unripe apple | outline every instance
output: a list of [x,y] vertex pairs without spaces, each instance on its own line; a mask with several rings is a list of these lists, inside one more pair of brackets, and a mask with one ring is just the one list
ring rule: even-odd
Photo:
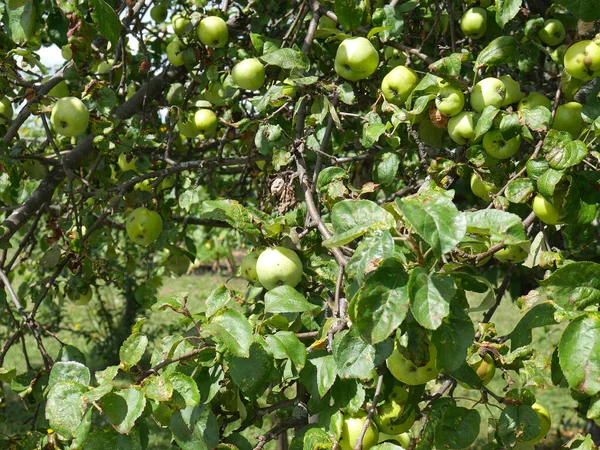
[[212,135],[215,133],[218,123],[218,118],[212,110],[203,108],[196,111],[194,116],[194,120],[196,127],[199,131],[199,133],[208,136]]
[[[353,450],[357,441],[360,436],[367,417],[366,413],[361,411],[353,416],[345,415],[342,430],[341,437],[339,443],[341,450]],[[377,445],[379,437],[379,432],[373,421],[371,421],[364,436],[362,443],[362,449],[367,450]]]
[[102,75],[107,73],[112,69],[114,61],[113,59],[110,59],[106,61],[101,61],[98,65],[96,71],[98,74]]
[[437,351],[435,346],[432,342],[427,342],[429,351],[429,358],[425,364],[418,366],[411,360],[405,357],[399,350],[397,341],[396,339],[394,350],[390,356],[386,361],[387,366],[392,375],[399,381],[408,385],[418,385],[423,384],[437,377],[439,372],[436,367],[436,363]]
[[159,236],[161,234],[163,225],[161,216],[156,212],[148,209],[143,206],[132,211],[127,218],[126,223],[126,230],[128,237],[135,243],[144,246],[148,246],[154,242]]
[[180,105],[184,102],[185,92],[184,86],[180,83],[173,83],[169,88],[166,95],[166,99],[170,104],[175,105]]
[[491,194],[497,193],[500,189],[496,186],[483,180],[474,173],[473,172],[470,182],[470,186],[473,194],[482,199],[488,201],[492,200]]
[[281,93],[282,97],[275,100],[270,101],[270,104],[275,107],[279,107],[284,105],[287,99],[285,98],[294,98],[296,90],[295,83],[291,79],[287,78],[283,82],[279,84],[282,88]]
[[382,79],[381,89],[383,94],[387,101],[399,106],[403,105],[407,99],[419,82],[419,77],[413,70],[405,66],[398,66],[393,69]]
[[[481,381],[482,385],[486,386],[490,383],[494,376],[496,371],[496,366],[494,360],[491,355],[486,353],[482,358],[477,359],[477,361],[469,364],[469,365],[476,373]],[[471,389],[472,388],[464,383],[459,382],[460,385],[467,389]]]
[[6,97],[3,97],[0,101],[0,124],[1,124],[5,122],[4,118],[12,119],[13,117],[13,110],[11,101]]
[[513,244],[515,245],[509,245],[498,251],[494,253],[494,258],[501,262],[518,263],[522,262],[528,257],[528,252],[519,245]]
[[585,40],[576,43],[570,46],[565,53],[564,62],[565,70],[574,78],[584,81],[589,81],[600,76],[600,46],[591,40]]
[[64,80],[62,80],[57,84],[49,91],[47,95],[52,97],[61,98],[69,96],[70,94],[69,88]]
[[479,39],[486,33],[487,27],[487,13],[485,9],[479,7],[475,7],[466,11],[460,22],[462,32],[468,37],[472,39]]
[[178,14],[172,17],[172,24],[174,31],[177,36],[181,36],[185,34],[187,28],[190,23],[190,19],[182,15]]
[[53,106],[50,121],[55,131],[60,134],[71,137],[78,136],[85,132],[89,123],[89,113],[87,108],[82,101],[75,97],[65,97],[58,100]]
[[559,209],[551,203],[546,200],[540,193],[533,199],[532,206],[533,211],[538,218],[543,222],[547,224],[554,225],[561,223],[560,216],[561,218],[561,213]]
[[515,81],[510,75],[503,75],[498,78],[504,85],[506,94],[502,106],[505,107],[515,103],[517,103],[521,100],[523,95],[521,91],[519,82]]
[[393,441],[397,442],[403,449],[408,449],[411,443],[411,435],[407,432],[396,435],[390,435],[380,432],[379,435],[379,443]]
[[497,108],[501,108],[506,97],[506,88],[503,82],[497,78],[490,77],[481,80],[475,85],[471,93],[470,100],[471,105],[475,111],[480,112],[487,106],[491,105]]
[[184,54],[186,49],[186,47],[184,43],[176,39],[167,44],[166,51],[168,60],[172,65],[177,66],[181,66],[185,64]]
[[553,61],[561,66],[564,65],[564,57],[568,48],[567,46],[563,44],[553,49],[550,53],[550,55]]
[[347,80],[355,81],[367,78],[375,72],[379,63],[379,57],[377,52],[369,40],[363,37],[355,37],[353,38],[346,38],[339,46],[337,50],[334,65],[336,73]]
[[522,441],[523,443],[528,444],[533,444],[541,440],[547,435],[550,430],[551,426],[551,418],[547,410],[541,405],[535,402],[531,407],[536,413],[540,421],[540,431],[538,435],[534,438],[527,441]]
[[436,108],[443,114],[450,117],[456,115],[462,111],[465,101],[462,91],[452,86],[448,86],[441,89],[435,99]]
[[555,46],[560,44],[564,40],[566,36],[566,32],[565,28],[563,24],[560,20],[554,19],[549,19],[544,22],[542,29],[538,32],[538,36],[541,41],[547,45],[551,46]]
[[194,118],[191,114],[181,114],[178,121],[177,126],[179,133],[183,136],[187,138],[193,138],[199,135],[201,131],[197,127]]
[[256,58],[248,58],[236,64],[232,71],[232,76],[234,81],[241,89],[248,90],[258,90],[264,85],[265,79],[265,69],[263,64]]
[[70,44],[65,44],[61,49],[61,55],[66,61],[70,61],[72,59],[73,55],[73,53]]
[[521,142],[520,134],[508,140],[504,139],[500,130],[498,129],[492,129],[485,134],[483,138],[482,145],[487,153],[494,158],[501,160],[510,158],[515,155],[519,149]]
[[467,141],[475,137],[476,116],[474,112],[468,111],[463,111],[458,114],[450,118],[448,122],[448,133],[453,141],[460,145],[465,145]]
[[260,254],[257,260],[256,269],[257,276],[259,281],[268,291],[280,285],[286,285],[294,287],[301,281],[303,269],[302,263],[298,256],[293,250],[283,247],[278,246],[276,247],[268,248]]
[[165,5],[159,4],[154,6],[153,6],[150,11],[150,15],[153,20],[157,23],[161,23],[165,21],[167,17],[168,11]]
[[384,52],[384,56],[388,66],[391,68],[394,68],[398,66],[405,65],[406,61],[407,61],[408,57],[405,53],[398,49],[390,46],[386,46]]
[[257,262],[260,252],[254,251],[249,253],[244,256],[241,262],[240,269],[242,278],[243,278],[255,284],[260,285],[256,269]]
[[536,92],[531,92],[519,102],[518,109],[520,111],[533,108],[538,106],[542,106],[550,110],[552,106],[550,100],[544,95],[540,93]]
[[373,418],[379,431],[391,435],[397,435],[408,431],[414,423],[416,414],[413,407],[405,420],[401,422],[398,421],[403,414],[406,403],[408,397],[408,393],[404,387],[398,385],[394,387],[392,392],[385,402],[377,408],[377,413]]
[[221,18],[217,16],[209,16],[201,20],[198,26],[197,33],[200,40],[204,45],[215,48],[220,48],[225,46],[228,40],[229,34],[226,22]]
[[583,126],[583,119],[581,114],[584,106],[577,102],[568,102],[568,103],[558,106],[552,126],[553,129],[569,132],[573,138],[577,138]]

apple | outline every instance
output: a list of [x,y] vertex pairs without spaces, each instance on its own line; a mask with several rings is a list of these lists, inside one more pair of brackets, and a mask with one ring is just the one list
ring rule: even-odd
[[387,101],[398,106],[402,106],[419,82],[419,77],[413,70],[405,66],[398,66],[390,71],[382,80],[381,89],[383,94]]
[[528,251],[527,251],[518,245],[509,245],[494,253],[494,258],[502,262],[518,263],[524,261],[528,255]]
[[[479,357],[475,362],[470,362],[469,365],[477,374],[483,386],[487,386],[493,378],[496,372],[496,366],[494,361],[490,354],[486,353],[483,357]],[[468,385],[459,381],[458,383],[466,389],[473,389]]]
[[541,440],[547,435],[550,430],[551,426],[551,418],[547,410],[541,405],[535,402],[531,407],[536,413],[540,421],[540,431],[538,435],[534,438],[527,441],[522,441],[523,443],[528,444],[533,444]]
[[462,91],[452,86],[448,86],[441,88],[435,100],[436,108],[443,114],[450,117],[454,116],[461,112],[464,106],[465,100]]
[[189,258],[182,252],[178,252],[171,254],[167,260],[165,265],[167,269],[175,274],[175,275],[180,276],[184,275],[187,271],[189,267],[191,262]]
[[363,37],[355,37],[353,38],[346,38],[339,46],[337,50],[334,63],[334,67],[337,74],[343,78],[350,81],[356,81],[367,78],[375,72],[379,63],[379,57],[376,50],[369,40]]
[[76,305],[81,306],[87,305],[91,301],[93,293],[91,288],[87,287],[87,288],[80,290],[70,289],[67,295],[72,302]]
[[500,130],[498,129],[493,129],[484,134],[482,145],[487,153],[494,158],[501,160],[510,158],[516,154],[520,147],[521,143],[521,136],[519,135],[513,137],[508,140],[504,139]]
[[256,58],[248,58],[236,64],[232,71],[232,76],[234,81],[241,89],[248,90],[258,90],[264,85],[265,79],[265,69],[263,64]]
[[182,113],[179,118],[177,125],[178,130],[181,135],[187,138],[193,138],[199,135],[200,131],[196,125],[195,118],[192,114],[184,114]]
[[252,251],[244,256],[241,262],[240,269],[242,278],[243,278],[251,282],[251,283],[260,285],[257,274],[256,268],[257,262],[260,252]]
[[487,106],[491,105],[497,108],[501,108],[506,97],[506,88],[503,82],[497,78],[489,77],[479,81],[474,87],[471,93],[470,100],[471,105],[475,111],[480,112]]
[[61,49],[61,56],[67,61],[71,60],[73,56],[73,53],[70,44],[65,44]]
[[558,106],[552,126],[552,128],[561,131],[565,131],[570,133],[572,137],[576,139],[579,135],[583,126],[583,119],[581,114],[584,106],[577,102],[568,102],[568,103]]
[[172,17],[172,24],[174,31],[177,36],[181,36],[185,34],[187,28],[190,23],[190,19],[182,15],[178,14]]
[[57,84],[49,91],[47,95],[52,97],[61,98],[69,96],[70,94],[69,88],[64,80],[62,80]]
[[126,230],[128,237],[135,243],[144,246],[148,246],[151,244],[158,238],[162,231],[163,225],[161,216],[156,212],[143,207],[139,207],[131,212],[127,218],[126,223]]
[[54,105],[52,109],[50,121],[55,131],[60,134],[71,137],[78,136],[85,132],[89,123],[89,113],[87,108],[82,101],[75,97],[65,97],[58,100]]
[[[469,255],[474,256],[486,252],[489,248],[489,242],[480,240],[475,238],[470,238],[465,238],[459,243],[458,248]],[[476,266],[481,266],[485,264],[490,260],[492,256],[490,254],[489,256],[478,262]],[[469,261],[469,259],[456,255],[456,259],[461,262],[465,261]],[[482,190],[480,193],[483,195],[487,195],[491,192],[493,192],[492,188],[492,191],[488,191]],[[478,181],[479,179],[477,175],[473,174]],[[491,198],[486,198],[486,200],[491,200]],[[483,188],[487,187],[487,183]],[[478,197],[480,196],[476,194]]]
[[177,66],[181,66],[185,64],[184,54],[186,50],[186,47],[184,43],[176,39],[175,39],[169,43],[166,48],[166,52],[168,60],[172,65]]
[[504,85],[506,94],[502,106],[505,107],[517,103],[522,99],[523,95],[521,91],[519,82],[515,81],[510,75],[503,75],[498,78]]
[[384,52],[384,57],[387,63],[390,68],[394,68],[398,66],[405,65],[406,61],[407,61],[408,57],[405,53],[398,49],[390,46],[386,46]]
[[3,97],[0,101],[0,124],[5,122],[4,118],[12,119],[13,117],[13,110],[11,101],[6,97]]
[[197,31],[198,38],[204,45],[215,48],[220,48],[225,46],[228,40],[229,34],[228,28],[226,22],[221,18],[217,16],[209,16],[201,20],[198,26]]
[[154,6],[153,6],[150,11],[150,15],[153,20],[157,23],[161,23],[165,21],[167,17],[168,11],[165,5],[159,4]]
[[404,449],[408,449],[411,443],[411,435],[407,432],[396,435],[390,435],[380,432],[379,435],[379,443],[391,441],[396,441]]
[[184,86],[180,83],[173,83],[169,88],[165,97],[168,102],[172,105],[182,105],[184,100],[185,95],[185,91]]
[[46,174],[46,170],[43,164],[37,160],[33,159],[29,159],[24,161],[21,165],[25,173],[31,178],[35,180],[40,180],[44,178]]
[[552,106],[551,101],[544,95],[540,93],[536,92],[531,92],[519,102],[518,106],[518,110],[521,111],[528,109],[531,109],[535,107],[542,106],[550,110]]
[[218,123],[218,119],[215,113],[209,109],[203,108],[196,111],[194,115],[194,123],[200,134],[207,136],[213,135],[216,131]]
[[293,98],[296,92],[295,83],[287,77],[283,82],[279,84],[281,87],[281,93],[282,97],[281,97],[276,100],[272,100],[270,103],[272,106],[277,107],[283,106],[287,100],[287,98]]
[[[339,443],[341,450],[353,450],[357,441],[361,434],[365,421],[367,417],[367,413],[361,411],[352,416],[348,415],[345,415],[343,420],[341,437]],[[371,421],[364,436],[362,443],[362,449],[367,450],[377,445],[379,438],[379,432],[373,421]]]
[[460,23],[461,29],[464,35],[472,39],[479,39],[486,33],[487,27],[487,13],[485,9],[479,7],[475,7],[466,11],[461,19]]
[[473,173],[471,177],[470,184],[471,190],[473,194],[482,199],[488,201],[492,200],[492,194],[498,193],[500,189],[496,186],[481,179],[477,174]]
[[554,19],[549,19],[544,22],[543,28],[538,32],[538,37],[541,41],[547,45],[552,46],[557,46],[565,39],[566,35],[566,31],[564,26],[560,20]]
[[571,45],[567,50],[564,57],[564,62],[565,70],[574,78],[584,81],[589,81],[600,76],[600,46],[591,40],[584,40]]
[[552,225],[556,225],[563,222],[560,220],[561,214],[559,209],[551,203],[546,200],[540,193],[533,199],[532,208],[535,214],[542,222]]
[[448,133],[453,141],[460,145],[465,145],[467,141],[475,137],[476,113],[468,111],[462,111],[448,120]]
[[398,349],[398,343],[396,340],[394,349],[392,353],[385,362],[392,375],[399,381],[408,385],[418,385],[423,384],[437,377],[438,373],[436,366],[436,358],[437,352],[434,344],[428,341],[429,357],[425,365],[418,366],[412,361],[404,356]]
[[98,74],[102,75],[107,73],[112,69],[114,61],[113,59],[110,59],[106,61],[101,61],[98,65],[96,71]]
[[294,287],[301,281],[303,269],[302,263],[297,254],[293,250],[280,246],[268,248],[261,253],[257,259],[256,268],[257,277],[260,282],[268,291],[280,285],[287,285]]
[[392,392],[385,402],[377,408],[377,414],[373,418],[379,431],[391,435],[397,435],[405,432],[409,430],[415,421],[415,408],[411,408],[410,412],[406,418],[402,422],[397,421],[403,416],[404,408],[408,397],[408,393],[404,387],[398,385],[394,387]]

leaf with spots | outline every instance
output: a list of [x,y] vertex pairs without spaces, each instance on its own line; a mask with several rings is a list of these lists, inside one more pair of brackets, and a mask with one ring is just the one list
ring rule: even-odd
[[539,282],[549,299],[553,301],[563,308],[569,310],[582,310],[591,305],[594,305],[600,302],[600,264],[588,261],[583,262],[578,262],[566,265],[558,269],[547,278]]

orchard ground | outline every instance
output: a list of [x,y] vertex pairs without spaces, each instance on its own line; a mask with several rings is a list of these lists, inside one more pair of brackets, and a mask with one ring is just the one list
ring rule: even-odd
[[[572,436],[583,430],[584,423],[575,413],[576,402],[571,398],[568,389],[554,387],[546,390],[534,389],[538,402],[546,407],[552,418],[552,428],[546,439],[536,445],[536,449],[556,449]],[[168,297],[179,292],[189,292],[188,304],[190,310],[194,313],[204,310],[204,301],[217,285],[224,283],[229,287],[243,291],[247,281],[227,275],[220,275],[214,272],[199,273],[175,278],[166,278],[158,298]],[[89,313],[94,309],[83,306],[75,306],[66,300],[64,323],[71,324],[72,333],[61,333],[61,337],[69,344],[77,347],[86,354],[88,364],[95,370],[104,369],[103,365],[92,352],[94,345],[103,337],[98,330],[97,321]],[[24,420],[31,414],[26,403],[8,390],[6,400],[0,407],[0,433],[13,433],[18,430],[25,431],[32,426]],[[168,334],[187,331],[190,323],[182,320],[179,314],[167,310],[148,314],[144,329],[155,343]],[[509,289],[494,317],[498,335],[506,335],[512,331],[522,316]],[[564,325],[532,329],[536,349],[543,354],[549,365],[554,343],[558,341]],[[498,417],[498,410],[492,398],[490,404],[476,406],[482,417],[479,439],[471,448],[475,449],[482,446],[487,436],[487,419],[493,414]],[[152,440],[148,446],[152,449],[164,449],[169,447],[170,431],[155,426],[151,434]],[[8,366],[15,366],[20,374],[27,369],[19,347],[15,346],[9,352],[7,358]],[[458,386],[455,398],[465,406],[475,401],[478,392],[465,390]],[[103,295],[109,306],[117,309],[124,306],[114,290],[105,290]],[[34,339],[28,336],[26,341],[33,366],[42,364],[40,355],[35,351],[36,347]],[[506,383],[498,370],[496,376],[487,387],[499,394]],[[48,349],[53,357],[60,350],[57,342],[48,340]],[[276,446],[274,440],[265,446],[265,450],[274,450]],[[267,418],[262,429],[263,433],[269,429],[271,424]],[[247,430],[249,436],[261,432],[256,428]],[[147,359],[154,348],[149,347],[146,353]],[[478,317],[482,313],[473,313],[471,318]]]

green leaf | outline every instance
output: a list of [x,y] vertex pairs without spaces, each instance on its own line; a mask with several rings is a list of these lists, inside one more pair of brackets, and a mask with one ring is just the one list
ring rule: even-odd
[[373,15],[373,24],[377,27],[386,28],[378,34],[382,42],[386,42],[390,40],[400,39],[402,35],[404,24],[404,18],[402,12],[402,5],[395,7],[386,4],[383,8],[377,9]]
[[532,329],[534,328],[554,325],[558,323],[555,318],[556,308],[552,303],[542,303],[531,308],[521,319],[510,335],[511,343],[511,351],[513,351],[520,347],[523,347],[532,343]]
[[54,364],[50,373],[48,384],[50,386],[59,381],[73,381],[89,387],[91,377],[89,369],[84,365],[78,362],[71,361],[69,362],[58,362]]
[[290,450],[323,450],[333,448],[333,443],[328,435],[326,431],[316,425],[309,425],[296,433],[289,447]]
[[572,311],[583,310],[589,306],[600,303],[600,264],[588,261],[576,262],[564,266],[558,269],[547,278],[538,282],[544,290],[549,299],[553,301],[563,308]]
[[528,241],[521,218],[515,214],[503,211],[486,209],[472,212],[465,212],[467,220],[467,232],[475,234],[489,236],[492,244],[503,242],[507,244],[518,244]]
[[178,313],[182,313],[185,309],[185,305],[188,297],[188,292],[179,292],[174,294],[170,297],[161,299],[156,302],[152,307],[152,311],[157,311],[164,310],[168,308]]
[[84,395],[88,391],[88,387],[78,382],[65,380],[59,380],[51,388],[48,394],[45,410],[46,417],[51,428],[69,440],[75,435],[77,429],[83,420],[88,407],[84,399]]
[[342,378],[354,378],[365,379],[369,377],[371,372],[375,365],[374,364],[376,353],[375,347],[369,344],[359,337],[357,328],[352,327],[350,331],[342,331],[335,336],[333,346],[333,354],[336,364],[338,375]]
[[172,384],[176,401],[181,407],[188,406],[198,406],[200,403],[200,394],[195,381],[189,376],[179,372],[175,372],[165,377],[167,381]]
[[600,393],[600,312],[588,312],[576,318],[567,326],[562,335],[559,344],[559,354],[560,366],[571,389],[590,396]]
[[426,191],[412,197],[403,199],[397,198],[396,203],[407,221],[418,234],[432,247],[434,254],[438,257],[450,251],[461,241],[465,234],[467,224],[464,214],[459,211],[450,198],[433,191]]
[[446,75],[452,77],[459,77],[462,67],[462,63],[469,59],[469,53],[465,52],[466,53],[454,53],[446,57],[440,59],[429,65],[428,67],[431,71],[435,72],[440,75]]
[[[549,163],[550,167],[559,170],[566,169],[574,166],[580,163],[587,156],[588,152],[586,144],[580,140],[570,141],[565,144],[564,142],[550,148],[546,146],[547,139],[544,143],[543,149],[545,156]],[[555,130],[551,130],[548,134],[550,137],[550,133]]]
[[3,18],[4,25],[7,27],[8,35],[16,44],[22,45],[35,33],[36,13],[34,2],[31,1],[26,4],[15,9],[7,8],[5,9],[6,19]]
[[91,14],[92,19],[98,30],[112,45],[115,48],[119,40],[121,33],[121,24],[115,11],[105,0],[89,0],[92,7]]
[[165,378],[164,374],[159,375],[153,375],[143,380],[142,385],[142,389],[146,398],[160,402],[168,401],[173,396],[173,384],[169,380]]
[[535,191],[535,188],[533,183],[530,179],[526,178],[520,178],[510,182],[507,187],[505,193],[506,198],[512,203],[527,203]]
[[384,261],[383,265],[370,274],[353,297],[348,308],[353,325],[367,342],[374,344],[384,341],[390,335],[402,324],[409,310],[408,277],[403,266],[393,258]]
[[114,450],[142,450],[144,447],[144,437],[139,435],[141,434],[138,428],[132,429],[129,435],[118,434],[114,429],[109,426],[106,426],[102,428],[94,428],[87,437],[82,448],[86,450],[105,450],[109,449]]
[[558,187],[565,176],[564,172],[556,170],[549,168],[544,172],[540,175],[536,183],[539,191],[544,197],[551,199],[553,198],[555,189]]
[[497,430],[498,436],[504,444],[513,447],[518,438],[523,441],[534,439],[540,432],[540,420],[536,412],[529,405],[523,405],[509,404],[503,409],[498,422],[498,426]]
[[492,67],[511,62],[515,59],[517,48],[517,40],[512,36],[500,36],[489,43],[479,54],[475,63],[475,71],[485,66]]
[[225,307],[227,303],[231,300],[231,292],[225,285],[221,284],[213,290],[205,302],[206,311],[206,315],[209,319],[211,317],[221,309]]
[[292,287],[287,285],[281,285],[269,291],[265,294],[265,312],[276,314],[281,313],[289,313],[310,311],[316,308],[317,306],[307,301],[306,298],[302,294]]
[[202,405],[198,406],[189,406],[184,409],[175,412],[171,418],[170,427],[174,439],[178,446],[183,450],[210,450],[216,448],[219,443],[219,425],[209,405]]
[[543,106],[535,106],[535,107],[522,110],[518,112],[519,121],[521,125],[526,126],[531,130],[541,132],[546,131],[552,121],[552,115],[550,110]]
[[200,394],[202,403],[208,403],[213,399],[218,392],[221,386],[221,381],[225,378],[225,373],[221,365],[217,364],[210,367],[204,367],[196,373],[194,378]]
[[387,128],[387,124],[379,123],[370,123],[364,128],[361,141],[362,145],[366,148],[372,148],[379,139],[381,135],[385,132]]
[[244,394],[252,398],[256,398],[262,394],[268,385],[271,372],[273,368],[273,361],[270,355],[266,352],[262,346],[257,343],[253,343],[250,349],[249,358],[240,358],[232,355],[228,360],[229,368],[229,373],[233,382],[237,385]]
[[237,201],[236,200],[220,200],[204,201],[201,206],[201,218],[217,220],[226,222],[234,228],[246,234],[250,237],[260,235],[260,231],[255,224],[261,222],[259,218],[250,213],[251,212]]
[[463,309],[456,307],[451,307],[451,313],[432,334],[432,341],[437,351],[437,359],[436,366],[441,370],[445,372],[452,372],[459,369],[466,359],[468,349],[472,344],[474,336],[473,324],[470,318]]
[[514,18],[519,11],[522,4],[522,0],[497,0],[496,5],[496,21],[498,25],[502,28],[511,20]]
[[310,62],[307,56],[302,52],[289,48],[282,48],[261,56],[260,59],[265,63],[269,65],[274,65],[286,70],[298,69],[299,70],[308,70],[310,66]]
[[334,231],[334,235],[322,243],[327,247],[338,247],[346,244],[361,236],[370,230],[383,230],[392,228],[395,223],[394,218],[390,213],[373,202],[368,200],[344,200],[335,204],[331,212],[331,220]]
[[438,422],[435,431],[435,441],[437,449],[460,449],[468,447],[475,442],[479,433],[481,419],[478,411],[474,409],[468,409],[463,407],[449,406],[443,413],[442,420]]
[[114,427],[116,431],[122,434],[128,434],[135,425],[136,420],[141,416],[146,404],[145,398],[141,388],[136,386],[132,386],[126,389],[108,394],[102,399],[101,406],[106,415],[108,422]]
[[317,398],[326,396],[325,395],[333,385],[337,377],[337,372],[335,360],[333,355],[317,356],[313,352],[307,361],[305,366],[300,375],[302,382],[307,388],[311,395]]
[[120,349],[119,354],[120,360],[125,369],[129,368],[137,364],[145,353],[148,343],[148,338],[144,335],[140,333],[134,333],[127,338],[123,343]]
[[222,313],[213,317],[207,329],[210,333],[215,334],[218,339],[223,343],[232,354],[242,357],[249,357],[249,349],[253,339],[253,331],[251,325],[243,314],[234,310],[227,310]]
[[449,315],[450,311],[450,301],[455,294],[456,290],[453,279],[450,275],[435,273],[431,274],[426,270],[422,268],[416,268],[411,271],[408,287],[410,298],[410,309],[418,323],[425,328],[435,330],[442,324],[443,319]]
[[557,0],[557,3],[565,7],[577,18],[585,22],[592,22],[600,19],[600,0]]
[[386,259],[392,256],[395,250],[394,242],[390,232],[386,230],[373,235],[365,237],[360,243],[354,252],[352,257],[346,266],[346,273],[351,276],[355,277],[357,282],[361,284],[367,274],[373,271]]
[[383,152],[376,160],[373,169],[373,181],[386,186],[392,184],[396,179],[401,161],[400,156],[394,152]]
[[16,368],[12,367],[10,368],[4,367],[0,367],[0,382],[10,382],[14,377],[16,374]]
[[363,25],[366,25],[370,15],[370,2],[367,0],[335,0],[334,7],[334,11],[340,24],[348,30],[354,30]]
[[474,141],[477,141],[482,138],[484,134],[492,128],[494,120],[496,116],[500,111],[499,109],[491,105],[485,107],[477,121],[475,129],[475,136]]
[[292,331],[280,331],[275,334],[266,336],[265,339],[275,359],[289,359],[294,365],[295,369],[299,372],[305,366],[307,354],[306,348],[300,341]]

